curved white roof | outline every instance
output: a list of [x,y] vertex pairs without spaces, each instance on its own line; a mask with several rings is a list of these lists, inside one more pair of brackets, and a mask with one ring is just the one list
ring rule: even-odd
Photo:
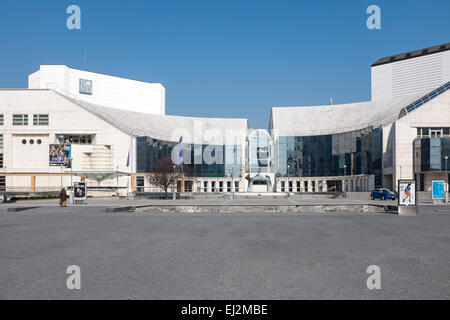
[[247,119],[231,118],[211,118],[189,117],[151,114],[128,111],[92,104],[69,97],[54,91],[82,108],[114,126],[126,133],[133,136],[146,136],[165,141],[178,142],[180,137],[183,136],[183,143],[227,145],[242,145],[245,141],[248,125]]
[[347,132],[361,129],[371,126],[386,125],[393,122],[398,119],[400,110],[424,95],[424,91],[416,94],[385,100],[363,102],[347,104],[326,105],[322,106],[286,107],[273,107],[271,111],[271,119],[270,128],[274,130],[275,136],[311,136]]

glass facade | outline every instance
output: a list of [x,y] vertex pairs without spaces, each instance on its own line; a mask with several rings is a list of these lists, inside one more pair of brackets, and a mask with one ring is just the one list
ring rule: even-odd
[[[241,177],[242,155],[242,147],[235,145],[222,145],[218,146],[204,145],[196,145],[183,143],[183,155],[184,165],[190,167],[190,170],[185,170],[196,177]],[[151,172],[153,163],[159,159],[171,155],[172,149],[178,144],[175,142],[171,142],[159,140],[148,137],[137,137],[136,141],[137,147],[137,173],[146,173]],[[206,153],[214,159],[218,159],[218,161],[209,164],[202,155]]]
[[248,142],[248,146],[246,152],[247,163],[246,167],[246,171],[250,173],[271,173],[273,164],[273,148],[272,139],[269,133],[265,130],[258,129],[260,130],[255,130],[249,135]]
[[281,137],[278,139],[277,162],[278,160],[277,173],[279,177],[309,177],[332,176],[357,175],[362,174],[375,175],[375,183],[381,183],[382,135],[382,131],[381,127],[369,127],[364,129],[337,134],[314,136],[292,137]]
[[450,137],[448,138],[428,138],[416,139],[414,142],[414,169],[415,173],[425,172],[448,171],[449,167],[448,159],[445,159],[446,155],[450,159]]

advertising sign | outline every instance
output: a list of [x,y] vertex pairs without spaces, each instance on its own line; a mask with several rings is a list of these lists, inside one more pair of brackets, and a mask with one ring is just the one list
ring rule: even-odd
[[444,181],[432,181],[432,197],[434,200],[439,199],[443,200],[444,199],[445,199],[444,185]]
[[50,144],[49,147],[49,165],[52,166],[63,166],[67,168],[71,167],[70,159],[71,155],[71,145],[69,144]]
[[79,93],[84,94],[92,95],[92,80],[83,79],[79,79]]
[[416,204],[416,184],[415,180],[399,180],[398,183],[398,197],[399,201],[398,205],[401,206],[415,206]]
[[87,196],[87,191],[86,182],[75,182],[73,187],[74,189],[74,199],[75,201],[80,200],[86,200]]

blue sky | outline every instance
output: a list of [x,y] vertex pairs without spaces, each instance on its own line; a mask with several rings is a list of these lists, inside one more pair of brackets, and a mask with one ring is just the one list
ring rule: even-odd
[[[27,75],[38,69],[39,64],[65,64],[71,67],[145,81],[162,83],[166,89],[166,114],[219,117],[248,117],[251,127],[267,128],[271,106],[314,105],[327,104],[331,96],[336,104],[370,100],[370,65],[381,57],[443,43],[450,42],[450,0],[409,1],[403,0],[378,1],[348,0],[344,1],[278,0],[191,0],[134,0],[122,1],[78,0],[32,1],[3,1],[0,10],[0,88],[27,88]],[[71,3],[81,7],[81,30],[67,30],[66,25],[66,9]],[[366,8],[372,4],[380,5],[382,30],[369,30],[366,26]]]

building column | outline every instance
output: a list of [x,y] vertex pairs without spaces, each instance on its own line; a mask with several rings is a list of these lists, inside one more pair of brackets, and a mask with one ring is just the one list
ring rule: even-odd
[[32,175],[30,176],[31,180],[31,192],[33,193],[35,192],[36,184],[36,176],[34,175]]

